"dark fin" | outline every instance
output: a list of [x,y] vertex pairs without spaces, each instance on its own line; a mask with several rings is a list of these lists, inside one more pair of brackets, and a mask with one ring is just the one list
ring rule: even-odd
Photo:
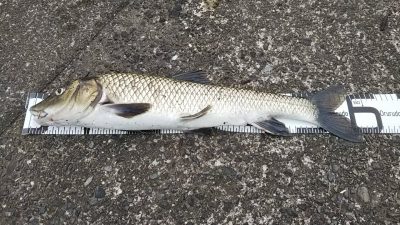
[[188,81],[197,83],[206,84],[210,83],[209,79],[207,78],[207,74],[204,72],[200,70],[198,71],[186,72],[177,74],[171,77],[178,80]]
[[134,103],[130,104],[112,104],[106,105],[104,106],[114,110],[116,115],[126,118],[130,118],[135,116],[146,112],[150,109],[151,105],[148,103]]
[[288,128],[285,125],[285,124],[279,121],[274,118],[271,118],[271,119],[254,123],[253,125],[267,132],[275,135],[288,136],[290,135]]
[[315,104],[318,109],[318,114],[317,119],[319,126],[323,128],[329,132],[339,137],[352,142],[363,142],[363,137],[360,128],[352,124],[350,120],[344,116],[338,114],[334,112],[345,100],[346,96],[345,90],[343,86],[334,86],[322,91],[317,93],[311,97],[311,102]]
[[339,85],[338,86],[334,86],[330,87],[325,90],[316,93],[310,97],[310,99],[319,109],[323,109],[329,111],[334,111],[345,101],[346,95],[346,91],[344,87]]
[[211,108],[211,106],[209,105],[200,111],[194,114],[186,116],[182,116],[181,119],[184,120],[191,120],[199,118],[205,115]]

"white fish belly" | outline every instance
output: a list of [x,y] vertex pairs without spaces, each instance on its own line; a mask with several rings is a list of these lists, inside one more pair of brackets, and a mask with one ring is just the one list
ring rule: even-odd
[[165,129],[175,129],[177,120],[175,116],[171,115],[170,116],[163,114],[152,112],[147,112],[143,114],[135,116],[131,118],[125,118],[105,110],[100,110],[98,109],[86,117],[80,120],[79,123],[81,126],[95,128],[105,128],[123,130],[142,130]]
[[131,118],[125,118],[103,109],[99,107],[88,116],[78,121],[79,126],[95,128],[106,128],[122,130],[148,130],[163,129],[186,130],[190,130],[202,128],[213,127],[223,125],[244,125],[248,123],[242,115],[234,115],[226,113],[209,113],[199,118],[186,120],[181,118],[181,114],[173,113],[168,113],[153,111],[149,111]]

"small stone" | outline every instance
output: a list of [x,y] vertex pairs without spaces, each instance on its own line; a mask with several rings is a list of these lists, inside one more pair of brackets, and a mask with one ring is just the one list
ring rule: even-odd
[[105,191],[102,187],[98,186],[97,186],[94,193],[94,197],[98,199],[100,198],[104,198],[106,196],[106,192]]
[[371,165],[373,169],[380,169],[381,167],[379,163],[377,162],[372,162]]
[[312,42],[312,40],[308,38],[304,38],[299,40],[301,44],[302,43],[303,45],[310,46],[311,46]]
[[98,199],[94,197],[92,197],[90,198],[88,203],[90,204],[88,205],[94,205],[98,203]]
[[266,64],[264,68],[262,69],[261,74],[264,75],[270,75],[272,70],[273,70],[273,68],[271,64]]
[[88,186],[92,181],[93,180],[93,176],[90,177],[85,181],[84,186]]
[[284,175],[290,177],[294,176],[293,175],[293,172],[289,169],[285,169],[283,172]]
[[354,211],[355,209],[356,208],[354,203],[349,203],[348,206],[348,210],[350,211]]
[[39,208],[39,214],[44,214],[46,211],[47,210],[46,207],[42,206],[40,207]]
[[371,199],[371,203],[373,207],[375,207],[379,205],[381,201],[380,194],[378,193],[372,193],[370,197]]
[[80,213],[81,213],[81,209],[79,208],[78,207],[75,211],[75,216],[78,217],[79,217]]
[[351,220],[355,220],[356,218],[354,213],[350,212],[346,213],[345,212],[346,217]]
[[218,172],[220,172],[220,174],[229,179],[232,179],[237,178],[238,174],[237,173],[233,168],[225,166],[221,166],[223,167],[220,167]]
[[330,182],[333,182],[335,179],[335,175],[331,172],[330,171],[327,173],[327,177]]
[[339,187],[336,185],[334,185],[333,188],[334,191],[337,192],[339,191]]
[[396,218],[400,216],[400,213],[398,213],[390,211],[390,212],[387,213],[388,216],[392,218]]
[[370,202],[370,197],[367,187],[363,186],[361,187],[359,187],[357,191],[357,194],[361,200],[365,203]]
[[336,202],[338,203],[342,203],[344,199],[344,196],[340,195],[336,195]]
[[218,7],[220,0],[204,0],[204,2],[207,8],[210,9],[216,9]]
[[112,171],[112,167],[110,166],[105,166],[104,169],[105,171],[110,172]]
[[340,167],[338,165],[334,164],[333,166],[332,164],[332,170],[335,174],[336,173],[339,171]]
[[11,217],[12,216],[12,212],[5,212],[5,214],[7,217]]
[[128,32],[124,31],[123,30],[120,34],[121,37],[125,39],[129,38],[129,36]]
[[95,142],[91,141],[89,143],[89,148],[93,148],[94,147],[94,143]]
[[399,206],[400,204],[400,195],[396,197],[395,196],[395,201]]
[[6,196],[10,193],[9,192],[8,188],[3,186],[4,187],[0,187],[0,196]]
[[346,190],[343,194],[344,197],[348,199],[350,198],[350,191]]
[[280,211],[281,213],[285,214],[290,217],[294,217],[292,218],[298,217],[298,215],[296,211],[294,209],[290,208],[281,208]]
[[159,175],[158,171],[157,173],[154,173],[149,176],[150,179],[156,179]]
[[393,160],[397,158],[397,157],[394,151],[386,151],[386,153],[392,158],[390,159],[394,159]]

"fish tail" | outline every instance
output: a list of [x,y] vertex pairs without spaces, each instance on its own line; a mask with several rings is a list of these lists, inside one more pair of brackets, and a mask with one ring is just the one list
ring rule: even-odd
[[350,120],[346,117],[335,112],[335,111],[345,100],[346,96],[346,92],[343,86],[332,86],[332,87],[317,93],[311,97],[311,102],[316,106],[318,110],[317,121],[319,124],[319,126],[323,128],[329,132],[341,138],[354,142],[363,142],[363,137],[360,128],[352,124]]

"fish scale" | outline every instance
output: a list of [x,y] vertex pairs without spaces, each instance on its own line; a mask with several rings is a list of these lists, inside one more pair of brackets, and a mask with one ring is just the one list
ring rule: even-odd
[[100,83],[103,84],[110,98],[119,103],[143,102],[152,104],[152,110],[157,111],[162,111],[193,114],[205,108],[206,106],[211,105],[210,112],[227,111],[234,113],[246,113],[250,111],[263,109],[271,114],[277,114],[284,113],[289,114],[293,113],[311,115],[315,115],[316,109],[308,100],[299,98],[292,98],[285,96],[270,94],[262,92],[249,90],[207,85],[170,79],[162,77],[121,73],[123,74],[112,74],[99,77]]

